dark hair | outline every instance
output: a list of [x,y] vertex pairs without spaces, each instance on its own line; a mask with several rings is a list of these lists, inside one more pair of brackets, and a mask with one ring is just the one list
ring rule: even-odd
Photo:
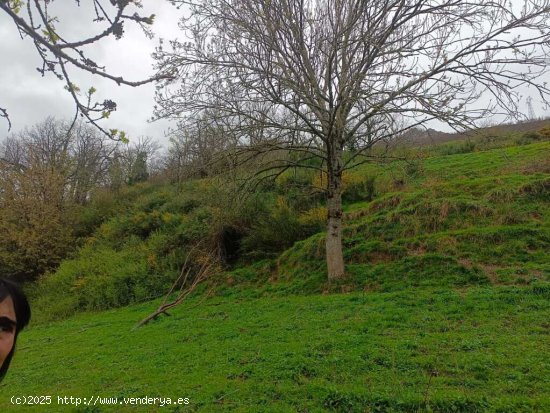
[[13,356],[18,335],[30,321],[31,313],[30,307],[27,299],[25,295],[18,285],[12,281],[4,278],[0,278],[0,302],[4,301],[7,297],[11,297],[13,302],[16,318],[16,328],[13,347],[4,362],[2,366],[0,366],[0,382],[6,374]]

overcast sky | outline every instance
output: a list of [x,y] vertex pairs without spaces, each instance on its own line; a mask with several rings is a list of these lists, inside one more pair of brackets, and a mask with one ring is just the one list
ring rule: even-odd
[[[12,133],[37,123],[49,115],[69,119],[74,116],[74,103],[62,83],[49,72],[44,79],[36,70],[42,63],[29,38],[21,39],[12,21],[0,12],[0,107],[7,108],[12,124]],[[156,37],[150,41],[136,25],[126,25],[124,37],[118,41],[111,37],[86,51],[99,65],[104,65],[111,74],[124,76],[128,80],[140,80],[153,75],[151,55],[160,38],[171,39],[181,35],[176,25],[182,13],[165,0],[145,1],[142,15],[156,14],[156,18],[153,27]],[[93,85],[98,91],[96,96],[99,101],[108,98],[118,103],[118,109],[102,125],[107,128],[118,128],[126,131],[130,139],[142,136],[152,136],[164,145],[168,140],[163,136],[170,124],[166,121],[147,123],[151,117],[154,98],[154,84],[137,87],[118,86],[112,82],[73,71],[73,81],[84,91]],[[51,2],[51,14],[59,17],[60,22],[56,27],[66,40],[82,39],[86,35],[101,32],[102,26],[92,23],[90,2],[84,0],[81,7],[77,7],[74,0]],[[550,115],[549,111],[544,109],[538,100],[532,99],[536,116]],[[8,133],[6,121],[0,117],[0,140]],[[441,130],[451,130],[443,124],[435,123],[428,125]],[[527,89],[523,94],[530,95]],[[528,107],[523,104],[525,113]]]
[[[74,101],[64,87],[64,82],[58,80],[53,74],[49,73],[44,77],[35,69],[41,65],[41,61],[31,41],[27,38],[21,39],[15,25],[4,13],[0,13],[0,107],[7,109],[12,125],[12,132],[16,132],[26,126],[30,126],[51,115],[61,118],[73,118],[75,111]],[[153,74],[151,55],[161,36],[168,39],[176,37],[179,33],[177,22],[181,12],[167,2],[167,1],[144,1],[143,15],[156,14],[155,23],[152,27],[156,35],[154,39],[149,40],[137,26],[126,24],[124,37],[117,41],[112,35],[108,40],[94,45],[89,51],[90,55],[99,65],[105,65],[108,71],[115,75],[121,75],[128,80],[141,80]],[[74,71],[72,75],[74,83],[84,91],[93,86],[98,90],[96,94],[99,101],[109,98],[118,103],[118,108],[107,121],[103,121],[102,125],[108,128],[117,128],[125,130],[131,139],[142,135],[151,136],[165,142],[164,132],[170,124],[166,121],[150,123],[146,121],[151,118],[154,101],[154,85],[150,84],[134,88],[126,86],[118,86],[112,82]],[[100,32],[102,26],[93,23],[88,7],[91,2],[83,1],[80,8],[76,6],[74,1],[64,1],[52,2],[51,14],[59,16],[61,23],[55,27],[68,40],[76,40],[87,34]],[[8,125],[4,118],[0,118],[0,140],[8,133]]]

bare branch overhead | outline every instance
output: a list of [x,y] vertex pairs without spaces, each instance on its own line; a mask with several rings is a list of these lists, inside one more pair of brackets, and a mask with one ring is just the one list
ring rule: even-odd
[[[148,26],[153,24],[155,15],[143,16],[137,11],[141,6],[140,0],[111,1],[93,0],[95,15],[90,17],[90,22],[98,26],[98,33],[88,37],[72,41],[65,38],[64,34],[57,29],[59,18],[51,12],[55,1],[46,1],[30,0],[24,3],[19,0],[0,0],[0,11],[6,14],[14,23],[22,38],[27,38],[32,41],[41,60],[41,67],[36,68],[44,77],[49,71],[66,84],[65,88],[70,94],[76,106],[75,121],[79,114],[106,135],[119,140],[125,140],[124,133],[115,129],[107,130],[99,124],[99,120],[107,118],[117,107],[116,103],[110,99],[95,101],[96,88],[92,87],[83,92],[71,79],[70,68],[86,72],[112,81],[119,85],[135,87],[167,77],[165,75],[157,74],[146,79],[134,81],[123,76],[114,74],[99,63],[90,58],[86,48],[110,37],[119,39],[123,36],[125,25],[129,23],[139,24],[147,36],[153,35]],[[9,120],[6,109],[0,109],[0,116]],[[80,7],[80,2],[75,0],[74,4]]]

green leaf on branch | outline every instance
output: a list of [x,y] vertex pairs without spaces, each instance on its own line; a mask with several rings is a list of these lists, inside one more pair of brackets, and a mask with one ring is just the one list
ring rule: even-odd
[[54,29],[45,29],[41,31],[46,39],[55,44],[61,38],[52,30]]
[[120,130],[120,131],[117,129],[110,129],[109,131],[112,138],[120,140],[121,142],[126,144],[129,143],[129,140],[126,135],[125,131]]
[[68,83],[70,84],[64,86],[65,90],[66,90],[73,93],[78,93],[80,92],[80,88],[76,85],[72,83]]
[[129,143],[129,139],[126,137],[126,133],[124,131],[120,131],[119,133],[119,137],[120,141],[124,143],[124,144],[128,144]]
[[23,4],[21,0],[13,0],[12,2],[8,1],[8,5],[12,11],[16,14],[20,14],[19,13],[21,10],[21,6],[22,8]]

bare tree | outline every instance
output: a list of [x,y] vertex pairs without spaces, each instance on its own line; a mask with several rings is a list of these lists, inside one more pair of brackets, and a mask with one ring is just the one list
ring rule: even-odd
[[159,143],[155,141],[152,137],[146,136],[141,136],[130,144],[120,144],[117,150],[116,157],[120,167],[122,176],[122,180],[126,183],[135,183],[141,181],[146,180],[153,168],[156,164],[158,153],[161,147]]
[[239,143],[229,138],[233,135],[226,132],[224,125],[218,124],[216,119],[212,116],[206,116],[196,120],[192,126],[177,128],[170,133],[170,145],[168,151],[167,163],[166,167],[171,170],[174,180],[179,183],[185,178],[198,177],[204,177],[222,172],[232,168],[232,154]]
[[[111,80],[117,84],[136,87],[164,77],[160,75],[138,81],[130,81],[109,71],[103,66],[89,57],[87,48],[112,36],[119,40],[123,35],[125,24],[132,23],[140,25],[147,36],[152,36],[149,26],[153,24],[155,15],[141,16],[138,9],[142,6],[140,0],[92,0],[95,15],[90,17],[98,27],[97,33],[83,39],[69,40],[56,28],[59,18],[51,12],[54,0],[46,1],[30,0],[26,2],[19,0],[0,0],[0,12],[4,13],[13,21],[22,38],[29,38],[34,44],[42,63],[38,70],[43,76],[49,71],[65,83],[65,89],[71,94],[76,106],[75,121],[79,113],[106,135],[121,140],[126,140],[124,132],[116,129],[108,130],[99,125],[98,121],[109,116],[117,107],[116,103],[107,98],[101,102],[94,99],[95,88],[91,87],[82,96],[79,87],[71,81],[70,69],[76,69]],[[0,116],[7,119],[9,129],[11,126],[7,110],[0,107]],[[75,0],[74,5],[80,6],[80,0]],[[63,7],[67,7],[67,2],[63,2]]]
[[[4,152],[4,158],[12,158],[12,166],[20,165],[16,168],[8,168],[8,170],[16,171],[18,176],[32,184],[33,189],[28,191],[27,197],[33,197],[38,202],[47,202],[60,208],[66,202],[68,195],[66,188],[72,167],[71,156],[72,135],[67,132],[67,127],[63,122],[49,116],[43,121],[25,129],[7,140],[2,146],[2,152]],[[17,165],[14,159],[18,153]]]
[[78,204],[84,204],[90,200],[93,190],[108,183],[110,158],[117,144],[91,126],[79,120],[74,126],[69,122],[49,118],[10,137],[0,143],[0,271],[15,276],[31,279],[57,266],[75,246],[75,222]]
[[[116,148],[111,139],[106,137],[95,128],[83,122],[77,122],[76,127],[72,128],[70,135],[72,139],[70,150],[71,166],[71,171],[68,177],[67,184],[67,189],[69,193],[69,197],[75,202],[79,204],[84,204],[89,201],[93,190],[101,186],[105,186],[108,181],[108,173],[110,162]],[[67,129],[70,125],[65,124]]]
[[[94,189],[107,183],[109,162],[116,147],[112,140],[99,132],[96,128],[81,121],[77,121],[74,125],[69,122],[49,117],[35,125],[9,137],[0,145],[0,156],[8,169],[24,171],[32,165],[35,171],[39,169],[53,171],[62,179],[62,189],[60,202],[75,202],[79,204],[84,204],[89,200],[91,193]],[[48,190],[48,183],[43,181],[44,190]]]
[[9,138],[0,145],[0,156],[4,160],[0,162],[0,269],[3,273],[30,279],[56,266],[73,247],[72,228],[67,199],[67,178],[70,172],[69,138],[61,123],[50,118],[45,121],[16,135]]
[[[546,73],[550,36],[550,0],[528,0],[511,3],[507,0],[286,0],[175,0],[189,11],[180,24],[189,39],[184,42],[175,41],[158,49],[156,56],[159,70],[177,74],[177,80],[166,81],[157,96],[156,117],[178,119],[182,127],[189,127],[206,114],[214,113],[240,141],[258,153],[286,149],[303,155],[292,163],[299,165],[309,158],[319,158],[328,176],[326,253],[329,280],[345,275],[342,248],[342,171],[359,163],[376,142],[435,119],[442,121],[459,130],[475,126],[475,121],[496,113],[512,116],[518,116],[519,87],[530,86],[546,103],[549,90],[543,78]],[[351,156],[344,158],[344,149],[352,145],[357,149]]]
[[179,186],[188,175],[187,170],[188,161],[187,152],[187,141],[184,136],[180,135],[170,138],[170,141],[167,152],[164,158],[164,169],[170,182],[177,184]]
[[14,136],[8,136],[0,145],[0,160],[6,167],[15,168],[20,170],[25,168],[25,149],[23,143]]

